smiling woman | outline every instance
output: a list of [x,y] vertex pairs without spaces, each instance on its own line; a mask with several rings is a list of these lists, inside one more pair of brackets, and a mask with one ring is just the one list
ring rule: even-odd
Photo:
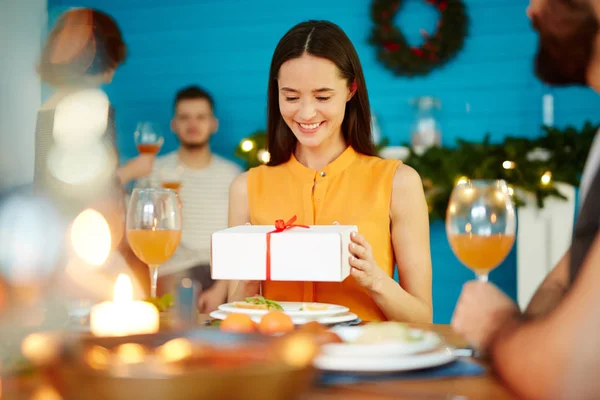
[[[375,155],[370,126],[371,118],[366,84],[358,56],[350,40],[338,26],[326,21],[309,21],[293,27],[279,42],[272,59],[268,92],[267,142],[271,158],[268,164],[250,170],[236,179],[231,186],[229,224],[233,226],[245,224],[269,225],[286,215],[296,215],[298,223],[306,225],[357,225],[359,232],[352,235],[350,264],[352,268],[351,276],[341,283],[327,282],[251,282],[233,283],[229,288],[230,302],[260,293],[271,300],[330,303],[347,307],[365,321],[389,320],[432,322],[431,269],[428,214],[420,178],[414,170],[396,160],[383,160]],[[201,304],[219,304],[224,301],[226,282],[220,282]],[[397,264],[401,285],[393,280],[394,264]],[[220,298],[207,300],[211,295]]]

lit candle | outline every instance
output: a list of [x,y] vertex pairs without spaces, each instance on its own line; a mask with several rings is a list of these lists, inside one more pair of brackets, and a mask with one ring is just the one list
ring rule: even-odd
[[121,336],[154,333],[158,331],[159,325],[159,314],[157,308],[151,304],[146,302],[132,300],[132,286],[130,278],[124,274],[119,274],[114,290],[114,300],[103,302],[92,307],[90,318],[91,332],[97,336]]

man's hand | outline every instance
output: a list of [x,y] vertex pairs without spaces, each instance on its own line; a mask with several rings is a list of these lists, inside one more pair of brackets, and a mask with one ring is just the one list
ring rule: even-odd
[[152,154],[140,154],[130,160],[118,169],[117,173],[123,185],[133,180],[149,176],[153,170],[153,166],[156,158],[156,156]]
[[452,325],[455,331],[463,336],[476,349],[485,353],[499,332],[507,326],[516,323],[519,319],[520,312],[516,304],[496,287],[490,283],[472,281],[466,283],[457,304],[452,321]]

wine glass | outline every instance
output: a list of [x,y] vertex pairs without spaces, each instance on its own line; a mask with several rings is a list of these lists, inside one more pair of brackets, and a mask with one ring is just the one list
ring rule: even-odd
[[164,141],[163,137],[159,130],[154,123],[147,121],[138,122],[134,135],[136,146],[140,154],[151,154],[155,155],[159,152]]
[[502,263],[509,253],[515,241],[516,223],[516,216],[513,202],[505,180],[476,180],[460,179],[453,189],[447,210],[446,219],[446,231],[450,245],[456,257],[466,266],[474,271],[479,281],[487,282],[489,272]]
[[161,182],[161,186],[166,189],[170,189],[175,191],[179,194],[180,189],[182,184],[182,175],[184,171],[184,167],[181,165],[179,165],[174,168],[170,167],[165,167],[159,170],[159,178]]
[[128,206],[126,226],[128,242],[135,255],[149,267],[151,283],[151,297],[156,297],[156,289],[158,273],[158,267],[172,256],[180,243],[182,219],[180,204],[176,192],[172,190],[160,188],[135,188],[132,193]]

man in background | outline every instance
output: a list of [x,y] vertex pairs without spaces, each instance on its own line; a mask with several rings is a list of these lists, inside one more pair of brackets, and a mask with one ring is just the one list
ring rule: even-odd
[[207,290],[212,284],[210,269],[210,250],[211,234],[215,231],[227,228],[229,187],[235,176],[242,172],[239,166],[211,152],[209,140],[218,130],[218,120],[214,114],[214,101],[209,93],[197,86],[190,86],[180,90],[176,95],[174,103],[174,115],[171,122],[171,128],[179,140],[180,146],[177,150],[156,159],[151,179],[163,183],[180,181],[179,196],[182,203],[182,238],[175,255],[159,267],[159,289],[161,293],[174,293],[176,286],[184,278],[189,278],[201,284],[201,290]]
[[[600,362],[600,249],[600,135],[596,135],[587,160],[580,188],[581,206],[570,249],[541,284],[524,313],[505,295],[490,283],[470,282],[466,284],[457,305],[452,323],[453,327],[477,348],[489,354],[498,373],[516,393],[526,398],[600,399],[600,382],[597,378]],[[535,69],[539,78],[546,83],[556,85],[586,85],[600,93],[600,0],[532,0],[527,13],[540,37]]]

